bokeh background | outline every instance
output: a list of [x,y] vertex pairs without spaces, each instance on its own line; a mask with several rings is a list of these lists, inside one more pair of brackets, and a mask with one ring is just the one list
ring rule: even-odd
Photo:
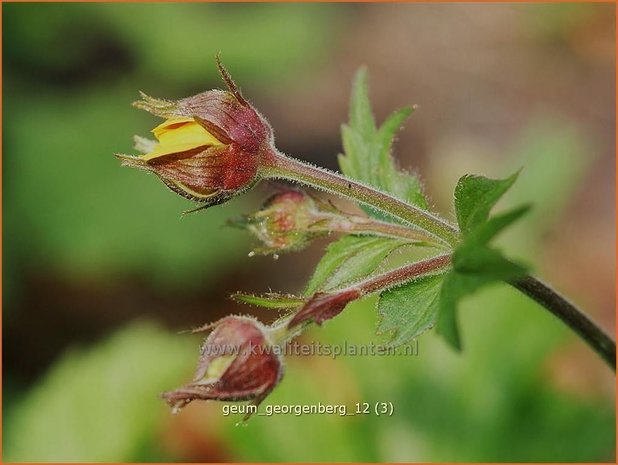
[[[152,176],[119,167],[113,152],[132,153],[132,134],[146,135],[157,120],[130,107],[140,89],[154,96],[178,98],[221,85],[213,61],[218,51],[246,95],[273,123],[279,149],[334,170],[354,72],[361,64],[369,67],[372,100],[379,121],[395,108],[412,102],[420,105],[401,134],[395,149],[402,165],[421,173],[436,210],[451,217],[451,192],[458,177],[469,172],[501,177],[522,166],[525,170],[502,206],[533,200],[534,212],[502,239],[510,255],[529,261],[539,273],[583,307],[613,335],[615,323],[615,169],[614,6],[610,4],[431,4],[3,4],[3,460],[14,461],[615,461],[615,377],[595,354],[557,320],[511,289],[498,284],[465,301],[461,313],[465,351],[455,355],[432,333],[421,336],[417,357],[293,357],[287,360],[287,376],[266,403],[344,403],[393,401],[393,417],[357,416],[254,417],[247,425],[237,426],[239,417],[222,417],[220,403],[195,404],[173,417],[157,394],[190,380],[200,338],[177,332],[231,313],[251,311],[226,298],[232,291],[300,290],[327,242],[320,242],[301,253],[273,259],[246,257],[253,243],[243,232],[224,227],[226,218],[255,209],[273,186],[263,186],[232,203],[180,219],[191,204],[171,194]],[[360,343],[375,341],[376,313],[371,299],[355,304],[335,320],[308,333],[309,341]],[[265,322],[273,316],[257,312]]]

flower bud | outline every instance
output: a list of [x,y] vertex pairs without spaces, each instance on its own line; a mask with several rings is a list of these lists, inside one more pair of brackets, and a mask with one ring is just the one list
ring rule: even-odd
[[333,318],[343,311],[347,304],[363,296],[359,289],[352,288],[334,292],[318,292],[312,296],[310,300],[302,306],[289,322],[288,327],[291,329],[311,320],[320,326],[325,321]]
[[124,166],[129,166],[153,172],[173,191],[186,198],[203,203],[207,206],[221,203],[251,187],[258,179],[258,169],[262,155],[273,148],[272,129],[263,116],[245,100],[227,72],[217,58],[218,68],[228,87],[228,91],[212,90],[177,101],[155,99],[142,93],[142,100],[134,103],[135,106],[165,119],[163,123],[153,129],[155,141],[137,137],[135,148],[143,153],[136,157],[118,154]]
[[296,250],[301,249],[313,239],[328,232],[328,228],[322,228],[324,222],[328,222],[328,217],[316,204],[313,199],[303,192],[295,190],[291,190],[276,194],[267,199],[262,208],[258,212],[230,222],[231,224],[245,228],[252,233],[264,244],[263,248],[256,249],[255,252],[263,254]]
[[373,218],[343,212],[331,203],[314,198],[302,191],[289,190],[274,195],[268,199],[259,211],[251,215],[247,215],[229,222],[232,225],[246,229],[252,233],[263,243],[264,247],[255,249],[254,253],[266,254],[298,250],[302,248],[315,238],[333,233],[351,234],[390,237],[397,240],[418,245],[432,245],[432,238],[423,232],[399,225],[377,220]]
[[253,401],[256,406],[268,395],[281,379],[283,372],[282,362],[270,339],[273,330],[250,317],[236,316],[229,316],[195,331],[201,331],[214,328],[202,345],[200,358],[194,380],[181,388],[161,394],[175,413],[194,400]]

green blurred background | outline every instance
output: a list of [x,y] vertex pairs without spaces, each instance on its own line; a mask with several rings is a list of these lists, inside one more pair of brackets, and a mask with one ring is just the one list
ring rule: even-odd
[[[246,425],[236,427],[239,417],[222,417],[220,403],[194,404],[173,417],[157,395],[190,379],[200,339],[177,332],[247,308],[228,301],[232,291],[299,291],[327,242],[277,260],[246,257],[253,243],[244,233],[226,228],[224,219],[256,208],[272,186],[262,186],[240,200],[180,219],[180,213],[192,205],[168,192],[154,177],[120,168],[113,152],[132,153],[132,134],[146,135],[156,119],[129,106],[140,90],[159,97],[178,98],[220,85],[213,59],[218,51],[247,96],[271,120],[280,149],[320,165],[336,168],[340,124],[345,121],[351,80],[358,66],[368,65],[377,119],[407,103],[421,105],[398,140],[397,153],[402,165],[421,172],[436,210],[451,216],[451,193],[457,177],[469,172],[501,177],[524,165],[520,180],[502,206],[534,200],[535,211],[502,240],[510,254],[524,259],[613,333],[615,323],[614,6],[610,4],[533,5],[393,4],[3,4],[3,206],[4,210],[3,379],[3,458],[8,461],[615,461],[615,379],[601,361],[559,322],[508,287],[497,285],[465,301],[461,314],[466,352],[454,355],[432,332],[419,338],[419,357],[300,357],[288,359],[285,379],[265,403],[344,403],[392,401],[396,410],[392,417],[283,416],[254,418]],[[321,342],[368,343],[375,340],[376,313],[371,300],[354,304],[339,317],[306,336]],[[257,313],[266,322],[273,315]]]

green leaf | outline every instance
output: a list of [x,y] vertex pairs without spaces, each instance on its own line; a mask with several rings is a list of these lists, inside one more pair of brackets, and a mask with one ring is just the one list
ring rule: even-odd
[[304,294],[311,295],[318,291],[331,290],[368,275],[374,271],[394,250],[410,244],[406,241],[380,237],[354,236],[348,235],[329,245],[325,253],[317,267],[306,288]]
[[416,107],[405,107],[398,110],[395,110],[383,123],[379,129],[377,135],[378,140],[381,145],[381,160],[385,167],[386,168],[390,168],[391,157],[389,156],[393,143],[395,134],[399,131],[405,121],[412,114]]
[[505,180],[495,180],[480,176],[466,175],[459,180],[455,190],[455,205],[458,222],[463,235],[463,240],[453,252],[453,269],[445,276],[441,290],[437,331],[455,350],[461,350],[462,344],[457,322],[457,306],[462,299],[488,284],[502,281],[507,282],[525,275],[527,271],[526,267],[505,258],[501,252],[488,245],[499,233],[529,211],[530,205],[522,206],[489,218],[490,211],[516,180],[518,172]]
[[467,275],[471,275],[491,281],[497,281],[502,280],[506,281],[521,277],[525,274],[527,270],[524,266],[514,263],[503,257],[498,250],[487,247],[478,247],[470,250],[460,249],[456,250],[453,257],[453,266],[455,271],[460,274]]
[[526,267],[506,259],[499,250],[492,248],[488,245],[491,240],[505,228],[521,217],[531,209],[527,204],[504,213],[498,214],[473,228],[465,237],[462,243],[458,245],[453,254],[453,270],[459,274],[473,276],[482,282],[507,281],[523,276],[527,271]]
[[440,296],[440,306],[436,329],[437,333],[441,335],[450,346],[459,352],[462,349],[461,340],[456,311],[459,300],[467,294],[472,292],[478,288],[474,283],[474,277],[463,278],[455,273],[449,272],[445,277],[442,286]]
[[484,277],[473,274],[462,274],[455,271],[452,271],[445,277],[441,291],[440,308],[436,331],[458,352],[462,349],[461,338],[457,318],[457,308],[461,300],[468,295],[472,294],[485,285],[493,281]]
[[[416,176],[397,169],[396,164],[391,154],[392,145],[396,133],[404,122],[413,111],[415,107],[406,107],[392,113],[379,128],[376,127],[368,95],[367,73],[365,69],[360,69],[357,74],[354,81],[350,109],[349,124],[342,127],[342,135],[344,154],[339,156],[339,163],[343,173],[348,176],[387,192],[401,199],[424,209],[428,208],[427,202],[422,192],[422,185]],[[366,212],[372,216],[390,221],[394,219],[363,205]]]
[[506,282],[524,276],[527,271],[526,267],[505,258],[501,252],[487,245],[499,232],[519,218],[529,210],[529,206],[523,206],[493,217],[473,229],[456,249],[453,254],[453,268],[444,279],[441,294],[439,316],[437,326],[437,330],[454,349],[461,350],[461,339],[458,328],[456,313],[458,304],[462,299],[488,284],[499,282]]
[[380,318],[377,330],[377,334],[390,333],[389,345],[396,346],[407,343],[435,325],[438,316],[440,305],[440,296],[444,275],[435,275],[422,278],[382,293],[377,306]]
[[352,90],[352,95],[349,118],[351,127],[358,129],[362,133],[374,133],[376,128],[367,91],[368,85],[367,69],[363,67],[359,69],[354,79]]
[[464,242],[460,247],[464,246],[485,245],[495,237],[504,229],[509,226],[525,214],[530,211],[531,207],[530,205],[524,205],[510,210],[507,212],[495,215],[469,233],[468,234]]
[[470,175],[465,175],[459,180],[455,189],[455,206],[456,214],[460,230],[465,235],[469,233],[473,228],[487,221],[490,211],[509,188],[510,188],[517,178],[519,171],[513,175],[503,180],[490,179],[482,176]]
[[273,309],[287,309],[296,307],[306,302],[304,298],[288,294],[269,293],[261,295],[257,295],[241,293],[236,293],[231,295],[231,298],[237,301],[248,304]]

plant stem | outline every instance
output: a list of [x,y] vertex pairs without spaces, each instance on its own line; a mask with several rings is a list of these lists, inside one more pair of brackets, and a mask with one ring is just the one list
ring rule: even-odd
[[262,175],[266,178],[274,178],[285,179],[301,183],[352,199],[396,217],[431,234],[446,244],[452,246],[456,244],[459,238],[458,230],[452,225],[440,218],[428,212],[409,204],[383,192],[325,169],[319,168],[280,153],[273,151],[262,160]]
[[292,316],[288,324],[288,328],[304,327],[311,321],[319,324],[336,316],[352,301],[377,292],[381,292],[425,276],[437,274],[447,270],[451,262],[451,254],[445,254],[403,266],[387,272],[371,277],[342,289],[334,291],[316,292],[301,309]]
[[404,226],[362,218],[366,221],[350,221],[348,225],[343,225],[340,231],[355,234],[370,234],[376,236],[384,236],[393,238],[404,239],[418,243],[425,243],[436,246],[439,245],[445,247],[441,241],[436,241],[435,236],[429,235],[423,231]]
[[349,234],[353,234],[379,236],[406,240],[419,245],[423,245],[441,248],[447,247],[444,242],[436,238],[435,236],[417,228],[381,221],[368,217],[330,213],[323,213],[320,215],[315,215],[316,225],[309,229],[313,231],[334,232]]
[[424,276],[436,274],[448,268],[451,263],[451,254],[444,254],[403,266],[381,274],[374,276],[352,286],[359,291],[362,296],[386,290],[406,283]]
[[581,337],[585,340],[587,344],[595,350],[614,371],[616,370],[616,345],[614,340],[608,335],[584,313],[563,297],[543,282],[531,276],[527,276],[510,284],[547,309],[561,320]]

